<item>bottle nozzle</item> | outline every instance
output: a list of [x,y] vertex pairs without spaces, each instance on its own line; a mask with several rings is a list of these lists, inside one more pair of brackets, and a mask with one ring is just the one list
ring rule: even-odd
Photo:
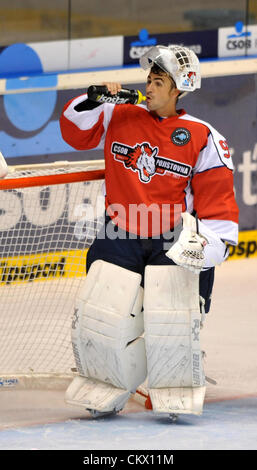
[[143,101],[147,99],[146,98],[140,91],[141,90],[137,90],[138,96],[137,104],[139,104]]

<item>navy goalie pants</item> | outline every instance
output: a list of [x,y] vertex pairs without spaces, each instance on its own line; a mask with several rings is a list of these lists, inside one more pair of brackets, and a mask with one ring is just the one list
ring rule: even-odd
[[[118,237],[112,240],[106,236],[106,225],[110,222],[110,218],[106,216],[105,223],[93,243],[88,250],[86,266],[87,272],[93,262],[99,259],[122,267],[142,275],[142,286],[144,286],[144,272],[146,265],[175,265],[175,263],[165,255],[170,246],[172,246],[172,240],[167,247],[167,242],[162,235],[157,238],[141,238],[135,235],[135,238],[129,238],[130,235],[124,231],[122,238]],[[211,301],[211,296],[214,279],[214,267],[200,273],[199,280],[199,288],[200,296],[205,299],[205,312],[209,312]]]

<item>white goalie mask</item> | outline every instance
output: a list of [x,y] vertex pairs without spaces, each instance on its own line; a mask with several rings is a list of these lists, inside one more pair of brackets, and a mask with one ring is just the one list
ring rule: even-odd
[[161,68],[165,72],[169,74],[174,81],[178,90],[185,92],[189,92],[201,87],[200,65],[196,54],[188,48],[176,45],[164,46],[152,46],[139,60],[140,66],[145,70],[149,69],[155,64]]

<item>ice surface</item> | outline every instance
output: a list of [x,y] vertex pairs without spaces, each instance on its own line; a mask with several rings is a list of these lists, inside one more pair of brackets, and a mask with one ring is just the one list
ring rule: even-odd
[[131,399],[119,416],[92,420],[88,413],[64,405],[64,391],[39,391],[5,390],[0,392],[0,449],[175,449],[257,449],[257,314],[256,299],[257,258],[227,262],[217,268],[211,311],[208,315],[201,335],[202,348],[206,351],[205,373],[217,381],[217,385],[208,384],[203,415],[199,417],[191,415],[181,416],[176,424],[172,424],[166,415],[155,415]]

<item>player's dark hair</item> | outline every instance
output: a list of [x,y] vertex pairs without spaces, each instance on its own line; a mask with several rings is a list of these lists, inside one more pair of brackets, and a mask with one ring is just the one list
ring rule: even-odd
[[170,79],[172,86],[171,88],[176,88],[176,85],[174,81],[171,76],[156,64],[154,63],[152,67],[151,68],[151,72],[155,74],[162,75],[166,75]]
[[[176,88],[176,84],[172,77],[156,64],[154,63],[152,67],[151,68],[151,72],[155,74],[161,75],[165,75],[166,76],[170,79],[171,83],[171,89]],[[176,104],[178,103],[178,99],[181,93],[177,96],[176,103]]]

